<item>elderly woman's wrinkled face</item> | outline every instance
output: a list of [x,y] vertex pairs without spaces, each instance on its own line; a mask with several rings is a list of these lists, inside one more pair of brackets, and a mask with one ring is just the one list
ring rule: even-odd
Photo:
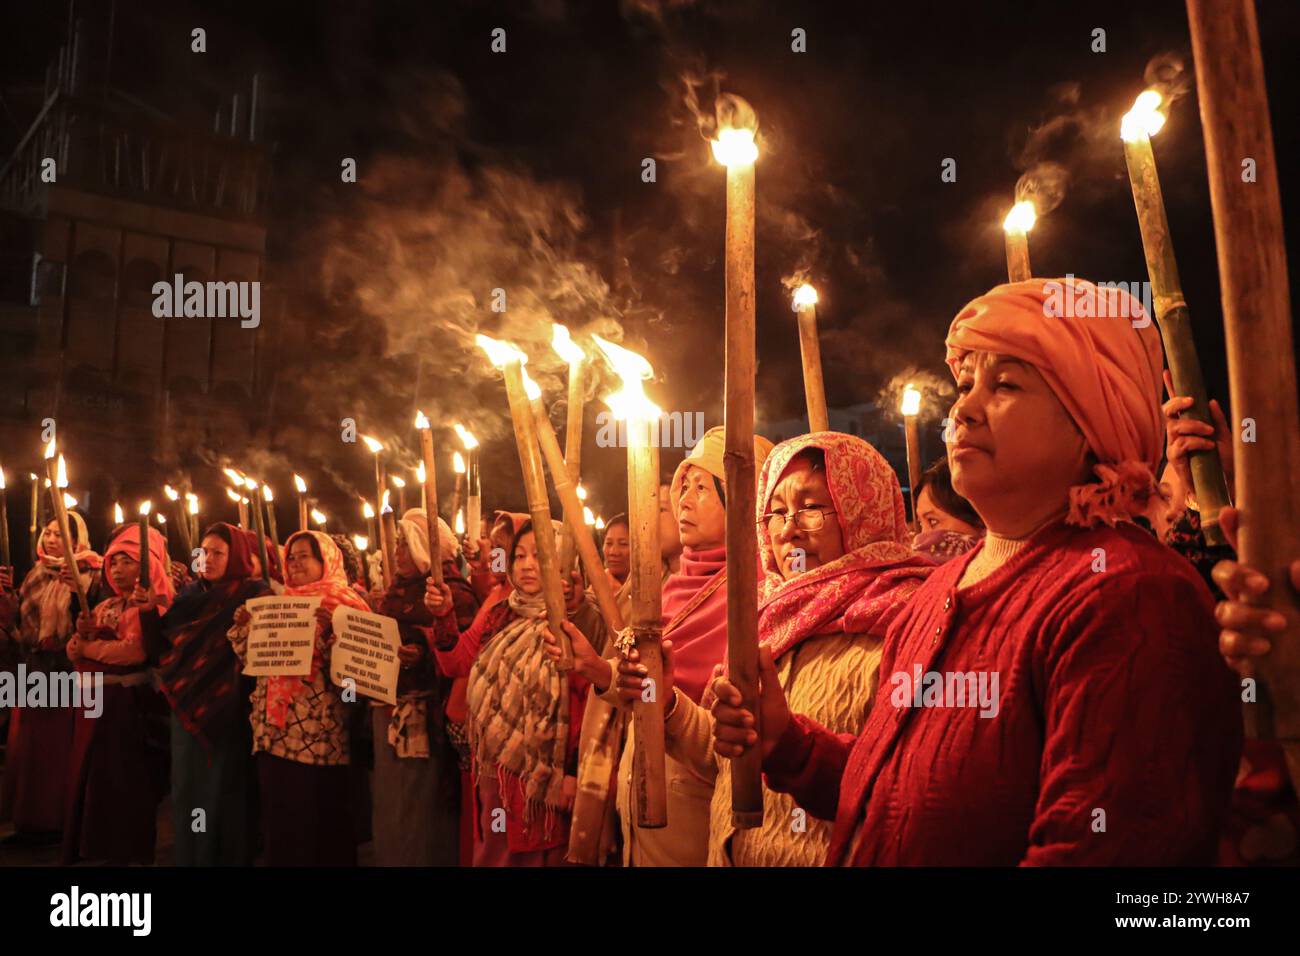
[[1013,514],[1047,514],[1068,504],[1068,488],[1088,479],[1088,443],[1039,371],[1033,365],[1009,356],[980,352],[967,355],[961,363],[957,383],[958,397],[950,413],[954,423],[948,453],[954,489],[969,501],[994,532]]
[[534,532],[529,531],[520,538],[515,547],[512,565],[512,578],[514,586],[527,595],[535,595],[541,592],[540,566],[537,555]]
[[678,504],[678,523],[681,545],[697,550],[719,548],[725,544],[726,513],[723,501],[719,498],[712,474],[697,466],[691,466],[683,473]]
[[773,492],[768,505],[766,531],[781,574],[786,580],[837,559],[845,553],[842,529],[831,497],[824,470],[814,468],[813,462],[805,456],[796,456],[787,466]]
[[294,540],[286,558],[287,582],[289,586],[303,586],[320,580],[324,572],[323,562],[316,555],[309,540],[305,537],[299,537]]
[[411,553],[405,530],[399,527],[394,548],[394,564],[398,576],[408,578],[416,576],[419,572],[418,568]]

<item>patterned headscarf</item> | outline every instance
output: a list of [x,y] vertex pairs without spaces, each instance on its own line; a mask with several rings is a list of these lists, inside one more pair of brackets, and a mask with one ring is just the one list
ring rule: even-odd
[[[113,582],[111,574],[105,573],[102,577],[113,596],[99,603],[93,610],[96,626],[113,628],[120,639],[143,640],[138,607],[129,604],[130,595],[121,593]],[[174,598],[174,587],[171,576],[166,541],[161,533],[153,527],[148,527],[150,562],[149,585],[160,602],[160,613],[164,612]],[[123,526],[110,543],[104,555],[104,568],[111,567],[113,557],[120,552],[136,562],[140,562],[139,525],[135,521]]]
[[[366,612],[371,610],[362,597],[351,587],[346,574],[342,552],[327,533],[309,530],[294,532],[286,542],[286,554],[298,539],[308,536],[315,541],[323,563],[323,573],[318,580],[301,585],[287,585],[284,592],[286,596],[321,596],[321,607],[332,612],[340,603]],[[266,704],[268,721],[279,728],[287,724],[288,709],[294,697],[306,692],[310,687],[313,677],[325,669],[322,649],[318,645],[313,652],[311,671],[305,676],[268,677]]]
[[893,468],[870,444],[858,437],[835,432],[820,432],[796,437],[779,444],[768,457],[759,480],[758,514],[769,512],[772,495],[793,458],[813,448],[820,449],[825,456],[827,485],[843,538],[845,553],[835,560],[787,580],[782,575],[766,529],[760,522],[758,534],[764,578],[760,585],[759,618],[760,641],[770,647],[776,658],[810,636],[835,633],[880,635],[931,569],[934,563],[911,552],[910,539],[899,482]]

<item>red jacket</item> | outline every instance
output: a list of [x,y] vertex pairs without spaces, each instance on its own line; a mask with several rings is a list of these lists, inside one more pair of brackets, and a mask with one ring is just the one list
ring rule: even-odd
[[[887,634],[877,694],[861,734],[836,736],[803,717],[796,717],[764,765],[769,787],[792,794],[812,815],[835,821],[827,865],[1210,865],[1237,771],[1242,732],[1238,683],[1219,655],[1210,593],[1189,564],[1134,526],[1085,530],[1057,523],[1038,533],[1017,555],[987,578],[959,592],[954,588],[975,551],[936,570]],[[998,713],[985,718],[977,706],[917,706],[908,682],[918,671],[998,676]]]

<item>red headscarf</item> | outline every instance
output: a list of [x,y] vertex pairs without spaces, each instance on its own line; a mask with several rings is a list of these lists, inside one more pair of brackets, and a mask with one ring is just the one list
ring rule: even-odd
[[[130,522],[122,527],[105,552],[103,579],[115,596],[94,607],[94,620],[98,626],[116,629],[118,639],[142,641],[142,632],[139,616],[139,607],[128,603],[130,595],[121,593],[113,582],[109,572],[114,555],[124,553],[133,561],[140,562],[139,527],[138,522]],[[171,604],[175,596],[165,538],[158,530],[148,527],[148,535],[150,560],[149,569],[149,584],[159,601],[161,615]]]
[[1034,279],[1000,285],[967,304],[953,320],[946,340],[948,365],[956,377],[963,357],[973,350],[1007,355],[1035,366],[1084,436],[1098,463],[1095,470],[1101,482],[1071,488],[1071,523],[1087,525],[1102,521],[1110,524],[1143,511],[1156,490],[1154,473],[1163,452],[1164,432],[1160,403],[1162,352],[1159,333],[1138,302],[1122,289],[1100,289],[1090,282],[1072,277],[1061,279]]
[[[296,531],[286,542],[286,553],[297,539],[308,536],[317,543],[324,566],[323,573],[318,580],[301,585],[285,587],[285,596],[321,596],[321,608],[331,611],[341,604],[365,611],[371,610],[366,602],[349,584],[342,553],[331,537],[321,531]],[[284,727],[287,721],[288,709],[293,698],[307,691],[315,675],[324,671],[324,661],[321,649],[317,647],[313,653],[311,672],[307,676],[268,677],[266,708],[268,720],[275,726]]]
[[765,527],[757,528],[764,579],[760,586],[759,617],[760,642],[769,646],[776,658],[811,636],[838,633],[883,635],[886,628],[933,567],[933,562],[915,554],[909,546],[910,536],[898,479],[892,467],[870,444],[858,437],[835,432],[820,432],[796,437],[777,445],[762,467],[757,501],[759,514],[768,512],[773,494],[792,458],[812,448],[822,449],[826,463],[826,481],[841,529],[845,553],[833,561],[789,579],[782,576]]

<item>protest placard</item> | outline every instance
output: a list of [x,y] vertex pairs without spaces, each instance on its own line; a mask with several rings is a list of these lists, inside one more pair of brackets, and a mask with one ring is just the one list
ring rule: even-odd
[[307,676],[310,672],[317,625],[315,613],[321,602],[321,597],[299,597],[271,595],[247,600],[246,605],[252,616],[243,674],[251,676]]
[[400,638],[397,621],[390,617],[339,605],[333,613],[333,629],[336,637],[331,656],[331,679],[338,686],[347,687],[351,681],[358,693],[391,704],[395,704],[399,667],[398,651]]

